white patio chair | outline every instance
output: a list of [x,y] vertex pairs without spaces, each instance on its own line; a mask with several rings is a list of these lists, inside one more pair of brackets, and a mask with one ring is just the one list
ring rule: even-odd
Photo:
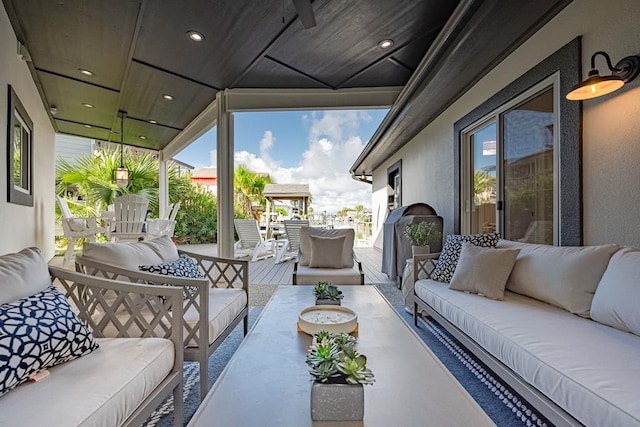
[[170,204],[166,214],[163,218],[147,220],[147,239],[163,236],[173,237],[175,230],[177,213],[182,202],[178,202],[174,204]]
[[283,262],[291,259],[295,259],[298,255],[300,240],[300,228],[304,226],[309,226],[309,220],[284,220],[284,226],[288,243],[287,245],[281,245],[278,249],[275,263]]
[[113,241],[127,240],[132,241],[143,240],[146,236],[146,230],[144,230],[149,202],[145,197],[129,194],[115,198],[113,202],[114,206],[114,218],[108,222],[108,238]]
[[104,233],[105,229],[97,225],[96,218],[90,218],[74,217],[71,212],[66,199],[60,196],[56,196],[62,213],[62,217],[61,221],[63,230],[64,237],[70,240],[66,250],[63,262],[65,266],[70,260],[76,243],[80,238],[85,238],[91,241],[95,241],[95,235],[98,233]]
[[251,261],[255,261],[276,256],[278,245],[287,245],[287,239],[280,240],[277,244],[275,239],[271,238],[264,240],[261,236],[257,220],[253,219],[235,219],[234,222],[239,239],[234,246],[235,257],[247,256],[251,256]]

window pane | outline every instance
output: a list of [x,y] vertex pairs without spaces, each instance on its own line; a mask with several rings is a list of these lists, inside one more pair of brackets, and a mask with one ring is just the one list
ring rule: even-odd
[[496,231],[496,164],[497,158],[496,137],[497,133],[495,121],[471,134],[472,154],[471,193],[473,198],[471,205],[471,233],[484,233]]
[[511,240],[517,240],[535,243],[553,244],[554,185],[553,172],[554,129],[553,90],[550,89],[503,114],[503,128],[504,158],[503,162],[504,180],[504,238]]

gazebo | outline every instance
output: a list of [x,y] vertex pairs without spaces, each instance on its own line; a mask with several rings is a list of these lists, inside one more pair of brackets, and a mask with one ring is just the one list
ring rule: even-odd
[[308,184],[266,184],[263,192],[263,196],[267,202],[266,210],[267,226],[267,232],[269,231],[270,223],[271,206],[277,200],[297,201],[300,212],[306,217],[311,195]]

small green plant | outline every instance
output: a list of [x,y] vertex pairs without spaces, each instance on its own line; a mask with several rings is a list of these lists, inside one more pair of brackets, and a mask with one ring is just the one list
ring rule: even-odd
[[405,229],[405,235],[414,246],[427,246],[431,242],[441,238],[442,234],[437,228],[436,223],[432,222],[423,221],[415,224],[408,224]]
[[332,333],[324,331],[316,334],[307,354],[306,362],[314,381],[322,383],[341,384],[371,384],[375,381],[373,373],[366,366],[366,356],[358,353],[355,347],[356,340],[353,336],[343,333]]
[[342,292],[337,286],[330,282],[325,282],[319,281],[315,286],[313,290],[316,299],[321,300],[339,300],[343,298]]

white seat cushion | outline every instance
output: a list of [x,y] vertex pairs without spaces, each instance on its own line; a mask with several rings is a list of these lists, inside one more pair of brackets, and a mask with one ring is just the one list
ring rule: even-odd
[[130,269],[137,270],[139,265],[153,265],[177,260],[179,256],[177,249],[170,237],[163,236],[155,239],[139,242],[128,242],[100,243],[86,242],[83,247],[83,256],[89,259],[108,264]]
[[169,340],[157,338],[107,338],[98,340],[100,347],[92,353],[70,362],[51,368],[49,376],[35,383],[24,383],[0,398],[0,424],[10,426],[44,426],[48,425],[69,426],[100,426],[111,427],[121,425],[149,395],[169,374],[173,368],[175,355],[173,343]]
[[554,306],[511,292],[505,292],[503,302],[448,289],[446,284],[421,278],[415,285],[416,294],[438,312],[513,370],[584,424],[596,426],[638,426],[640,422],[640,402],[638,391],[640,380],[640,337],[571,314]]
[[332,269],[334,268],[311,268],[306,266],[298,265],[296,282],[299,284],[310,284],[314,285],[321,281],[328,281],[338,285],[361,285],[361,278],[360,274],[356,269],[352,268]]

